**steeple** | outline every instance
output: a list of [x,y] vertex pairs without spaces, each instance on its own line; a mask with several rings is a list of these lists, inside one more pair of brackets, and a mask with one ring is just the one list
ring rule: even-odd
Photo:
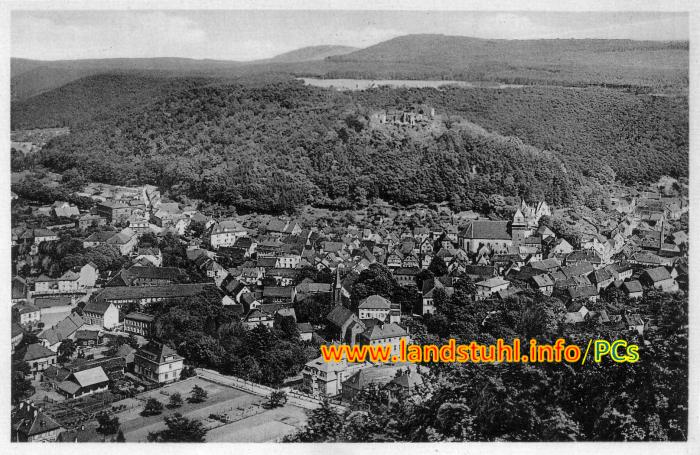
[[341,304],[342,297],[342,284],[340,276],[340,267],[336,267],[336,272],[334,288],[333,295],[333,301],[335,305]]

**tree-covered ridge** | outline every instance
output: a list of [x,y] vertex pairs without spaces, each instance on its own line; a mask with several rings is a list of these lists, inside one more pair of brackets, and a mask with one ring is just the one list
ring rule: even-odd
[[480,205],[491,194],[544,197],[556,204],[569,202],[572,196],[569,184],[571,179],[556,156],[526,146],[516,139],[498,137],[460,126],[419,133],[397,129],[373,129],[368,127],[368,111],[350,95],[304,86],[295,81],[259,87],[236,85],[197,88],[169,94],[146,108],[113,119],[76,128],[70,135],[53,141],[44,153],[42,163],[61,171],[76,168],[90,180],[124,184],[153,183],[190,196],[256,210],[284,210],[303,203],[344,206],[378,197],[402,203],[425,202],[458,198],[467,206]]
[[542,149],[553,151],[571,168],[587,175],[597,175],[603,163],[611,167],[620,181],[627,183],[658,181],[659,176],[688,177],[689,152],[688,99],[684,96],[671,97],[633,94],[625,91],[595,88],[579,89],[548,87],[529,87],[520,89],[471,89],[445,88],[440,90],[420,89],[392,89],[381,88],[355,93],[360,104],[380,107],[427,103],[442,111],[461,116],[493,132],[508,136],[516,136],[526,143]]
[[509,83],[573,86],[588,86],[593,85],[627,87],[668,88],[675,90],[688,86],[688,74],[689,62],[687,41],[667,42],[591,39],[520,40],[482,39],[469,37],[423,34],[397,37],[351,53],[329,58],[327,62],[327,77],[382,79],[390,78],[431,79],[446,79],[472,81],[497,81]]
[[123,113],[150,103],[169,92],[182,90],[213,82],[204,78],[168,78],[144,75],[128,74],[100,74],[80,79],[23,101],[16,101],[12,103],[11,125],[13,129],[74,126],[84,122],[112,117],[115,112]]

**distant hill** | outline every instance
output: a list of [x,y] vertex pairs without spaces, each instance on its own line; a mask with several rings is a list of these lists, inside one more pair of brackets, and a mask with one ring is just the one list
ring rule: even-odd
[[279,73],[325,77],[401,79],[450,79],[470,81],[495,81],[515,84],[581,86],[596,85],[686,91],[688,86],[688,42],[666,42],[615,40],[491,40],[457,36],[433,35],[406,35],[359,50],[342,46],[312,46],[285,53],[271,59],[246,62],[176,58],[69,60],[59,61],[41,61],[13,58],[11,64],[12,100],[22,100],[86,76],[117,71],[159,71],[162,75],[183,76],[234,77],[267,73]]
[[187,89],[211,83],[211,79],[197,78],[166,78],[135,74],[95,74],[68,83],[60,87],[21,101],[13,101],[11,108],[11,129],[22,129],[74,126],[89,120],[97,120],[147,104],[169,92]]
[[232,71],[241,66],[240,62],[217,60],[201,60],[181,58],[133,58],[71,60],[49,61],[42,61],[12,58],[11,63],[11,92],[13,100],[23,100],[87,76],[116,72],[143,71],[160,72],[160,75],[183,76],[192,76],[222,74]]
[[327,77],[344,77],[393,78],[397,75],[412,78],[447,78],[461,80],[494,80],[510,83],[572,85],[665,86],[687,87],[689,62],[688,55],[688,42],[666,42],[619,40],[560,40],[490,40],[457,36],[433,35],[408,35],[389,40],[352,53],[328,58],[329,63],[335,66]]
[[268,62],[283,63],[291,63],[323,60],[328,57],[344,55],[359,50],[359,48],[346,46],[330,45],[320,45],[301,48],[296,50],[281,54],[267,60]]

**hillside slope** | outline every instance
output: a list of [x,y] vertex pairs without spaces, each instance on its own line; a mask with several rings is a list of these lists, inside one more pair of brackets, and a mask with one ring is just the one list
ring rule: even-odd
[[616,40],[488,40],[474,38],[438,35],[408,35],[383,42],[367,48],[350,52],[351,48],[340,46],[313,46],[283,54],[272,59],[246,62],[176,58],[130,59],[102,59],[46,62],[18,59],[11,59],[12,100],[22,100],[86,76],[117,71],[156,71],[172,76],[237,77],[243,75],[274,73],[328,77],[401,79],[451,79],[471,81],[496,81],[508,83],[577,86],[598,85],[643,88],[647,90],[688,91],[688,42],[659,42]]
[[349,54],[329,58],[330,62],[337,65],[331,76],[386,77],[398,72],[417,78],[448,78],[462,80],[495,80],[512,83],[544,83],[560,85],[624,85],[655,87],[688,87],[688,43],[617,40],[491,40],[457,36],[433,35],[408,35],[389,40]]
[[182,58],[130,58],[42,61],[12,58],[11,63],[11,92],[12,100],[25,100],[31,97],[62,86],[70,82],[93,75],[120,72],[124,73],[129,72],[139,73],[150,72],[156,72],[163,76],[204,76],[217,74],[221,75],[235,72],[242,64],[238,62],[215,60],[201,60]]
[[56,89],[45,92],[23,101],[13,101],[11,107],[11,129],[49,128],[69,126],[73,127],[81,123],[112,116],[150,103],[169,92],[187,89],[213,82],[213,79],[199,78],[168,78],[131,74],[98,74],[72,81]]
[[[122,184],[149,183],[210,202],[236,206],[241,210],[274,211],[290,210],[302,204],[342,207],[365,204],[368,199],[376,197],[405,204],[449,200],[468,207],[482,207],[493,194],[531,199],[544,198],[554,204],[571,203],[578,176],[573,172],[566,173],[561,161],[551,154],[527,146],[515,139],[477,133],[469,129],[455,128],[434,134],[408,135],[398,129],[386,131],[369,129],[364,112],[346,95],[303,85],[295,81],[252,87],[240,85],[200,87],[167,94],[156,102],[117,117],[79,126],[68,135],[53,140],[42,154],[42,164],[59,171],[74,168],[91,180]],[[469,172],[475,164],[481,171],[474,176]]]
[[317,46],[311,46],[302,48],[278,55],[272,58],[267,60],[268,62],[283,63],[305,62],[312,61],[322,60],[328,57],[337,56],[347,54],[358,50],[358,48],[346,46],[332,45],[321,45]]

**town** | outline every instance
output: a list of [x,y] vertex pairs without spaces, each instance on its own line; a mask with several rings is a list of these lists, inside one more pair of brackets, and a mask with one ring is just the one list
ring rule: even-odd
[[[317,347],[330,343],[398,345],[400,340],[416,341],[420,325],[437,324],[450,297],[458,294],[488,307],[537,295],[558,300],[565,310],[559,321],[569,337],[592,325],[618,334],[652,332],[658,323],[648,311],[609,304],[622,298],[631,303],[648,294],[688,292],[687,188],[667,178],[643,188],[614,187],[604,210],[583,214],[542,201],[511,201],[498,213],[454,212],[446,203],[398,207],[381,201],[342,217],[331,212],[308,210],[298,216],[277,216],[253,213],[221,216],[167,198],[154,186],[125,187],[87,182],[74,190],[70,201],[41,202],[26,194],[12,194],[12,251],[13,441],[156,441],[170,410],[201,422],[208,441],[277,441],[303,427],[308,410],[328,405],[344,410],[361,391],[378,387],[390,400],[419,390],[428,367],[419,365],[324,363]],[[204,333],[231,331],[245,357],[227,362],[214,341],[174,339],[173,331],[201,322]],[[275,347],[256,349],[249,343],[269,343],[272,338],[294,350],[294,358],[267,359]],[[183,309],[193,304],[212,314],[199,321]],[[59,174],[45,173],[41,184],[50,187],[65,181]],[[262,362],[278,363],[278,373],[266,372]]]

